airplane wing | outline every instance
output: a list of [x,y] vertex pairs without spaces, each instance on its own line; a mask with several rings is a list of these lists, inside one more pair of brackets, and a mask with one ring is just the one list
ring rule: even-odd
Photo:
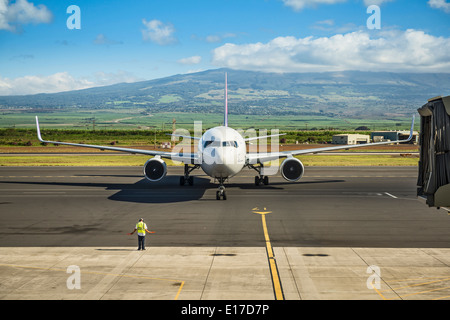
[[37,135],[40,142],[47,143],[62,145],[76,146],[80,147],[93,148],[103,150],[108,150],[129,153],[136,154],[140,154],[152,156],[158,156],[162,158],[170,159],[186,163],[194,163],[198,155],[194,153],[184,153],[168,152],[138,149],[107,146],[94,145],[74,143],[44,140],[41,135],[38,118],[36,115],[36,119]]
[[270,153],[251,153],[247,154],[247,162],[253,164],[266,162],[274,160],[281,158],[305,154],[313,154],[323,152],[354,148],[371,146],[382,145],[397,143],[408,142],[412,139],[413,135],[414,122],[415,116],[413,115],[409,138],[401,140],[382,142],[352,145],[341,145],[337,146],[316,148],[299,150],[285,151]]
[[276,134],[270,135],[260,136],[245,138],[244,137],[244,141],[248,142],[249,141],[257,140],[266,138],[280,136],[285,135],[285,133],[281,134]]

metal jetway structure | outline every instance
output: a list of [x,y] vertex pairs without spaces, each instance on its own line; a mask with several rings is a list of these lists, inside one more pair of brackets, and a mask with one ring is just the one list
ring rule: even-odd
[[430,99],[427,104],[418,109],[421,119],[419,140],[420,146],[420,159],[418,169],[417,196],[425,200],[429,207],[450,207],[450,96],[445,97],[438,97]]

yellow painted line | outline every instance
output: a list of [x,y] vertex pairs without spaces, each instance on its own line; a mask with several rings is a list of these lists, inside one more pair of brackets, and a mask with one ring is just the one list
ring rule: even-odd
[[383,300],[388,300],[373,284],[372,282],[371,284],[373,288],[377,293]]
[[[176,280],[170,279],[157,278],[145,276],[140,276],[121,274],[117,274],[101,272],[91,271],[84,271],[81,273],[86,274],[92,274],[97,275],[112,276],[128,278],[133,278],[151,280],[165,281],[174,282],[180,282],[180,286],[174,299],[175,300],[177,300],[185,283],[185,281]],[[65,272],[68,270],[53,268],[49,268],[29,266],[16,265],[12,264],[0,264],[0,266],[2,266],[16,268],[32,269],[46,271]]]
[[[444,287],[416,292],[411,293],[407,294],[401,294],[397,292],[398,290],[416,287],[423,286],[430,284],[433,284],[450,280],[450,278],[421,278],[419,279],[409,279],[389,281],[390,284],[395,283],[407,281],[414,281],[428,279],[432,280],[433,279],[437,279],[437,280],[408,285],[382,290],[377,290],[374,286],[374,290],[385,300],[395,300],[393,299],[389,299],[385,298],[381,292],[387,292],[391,290],[399,295],[399,298],[423,294],[426,293],[438,291],[449,289],[450,287]],[[436,298],[432,299],[433,300],[445,299],[450,297],[450,296],[444,296]]]
[[174,300],[178,300],[178,298],[185,283],[186,282],[182,281],[178,291],[174,299]]
[[440,291],[442,290],[449,289],[450,287],[443,287],[445,288],[441,288],[426,290],[422,291],[413,293],[407,294],[401,296],[402,298],[405,297],[409,296],[418,295],[431,292]]
[[433,300],[439,300],[443,299],[450,298],[450,294],[449,296],[445,296],[432,299]]
[[[268,257],[272,280],[275,297],[276,300],[284,300],[284,297],[282,289],[280,277],[279,276],[275,258],[269,236],[267,226],[265,215],[268,213],[271,213],[271,211],[255,211],[259,209],[254,207],[253,212],[261,215],[264,234],[266,244],[266,248]],[[263,209],[266,210],[266,208]]]
[[[416,284],[402,286],[402,287],[393,288],[393,290],[398,290],[402,289],[415,287],[420,286],[437,283],[450,280],[450,278],[444,278],[440,279],[432,281],[424,282]],[[400,280],[403,281],[411,281],[409,280]]]

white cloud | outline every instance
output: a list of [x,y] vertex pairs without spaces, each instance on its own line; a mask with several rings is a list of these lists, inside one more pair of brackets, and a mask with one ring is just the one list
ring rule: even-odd
[[447,13],[450,13],[450,3],[449,3],[445,0],[429,0],[428,3],[431,8],[442,10]]
[[222,40],[222,38],[220,36],[216,35],[209,35],[205,38],[206,42],[212,43],[217,42],[223,41]]
[[[347,2],[347,0],[282,0],[286,6],[293,8],[296,11],[300,11],[304,9],[305,8],[315,8],[319,6],[320,5],[330,5],[340,3]],[[395,0],[363,0],[365,6],[376,5],[380,6],[384,3],[393,1]],[[434,1],[441,2],[446,0],[429,0]]]
[[223,41],[224,39],[237,37],[237,35],[233,33],[226,33],[222,35],[208,35],[205,40],[209,43],[215,43]]
[[201,56],[193,56],[191,57],[183,58],[178,60],[177,62],[181,64],[187,65],[191,65],[198,64],[200,63],[202,59]]
[[321,25],[333,26],[335,23],[333,19],[328,19],[330,20],[324,20],[316,22],[316,24]]
[[43,93],[53,93],[67,91],[84,89],[92,87],[102,86],[124,82],[134,82],[142,80],[125,71],[119,71],[115,73],[97,72],[90,77],[76,78],[71,75],[67,72],[61,72],[46,76],[38,75],[30,75],[13,79],[0,77],[0,95],[19,95]]
[[194,34],[191,37],[191,39],[195,40],[204,41],[208,43],[218,43],[223,41],[228,38],[234,38],[238,36],[237,34],[233,33],[225,33],[220,35],[218,34],[214,34],[208,35],[205,37],[200,37]]
[[206,69],[191,69],[187,71],[186,74],[195,73],[206,71]]
[[110,85],[120,83],[130,83],[145,80],[142,78],[136,77],[135,75],[126,71],[120,70],[116,72],[105,72],[101,71],[94,73],[95,74],[91,77],[85,79],[89,82],[92,83],[91,87],[102,86]]
[[380,6],[384,3],[393,1],[395,0],[364,0],[365,7],[366,6],[375,5]]
[[[310,28],[321,31],[323,31],[331,33],[346,33],[354,31],[361,30],[362,27],[357,25],[353,23],[346,23],[342,25],[335,25],[335,23],[333,19],[329,19],[331,20],[326,20],[315,22]],[[366,28],[366,26],[363,27]]]
[[82,89],[93,86],[92,82],[85,80],[76,79],[74,78],[66,72],[62,72],[47,76],[41,76],[31,75],[12,79],[0,77],[0,95],[20,95],[25,94],[48,93]]
[[173,44],[179,41],[174,36],[175,29],[171,23],[165,24],[157,19],[148,21],[144,18],[142,21],[146,28],[142,30],[143,40],[148,41],[154,42],[160,45],[166,45]]
[[326,4],[332,4],[345,2],[348,0],[282,0],[286,6],[292,7],[295,11],[299,11],[307,7],[315,7],[319,5]]
[[25,0],[17,0],[16,2],[10,3],[9,0],[0,0],[0,30],[7,30],[13,32],[17,32],[21,30],[21,24],[31,24],[47,23],[51,22],[52,18],[52,14],[47,8],[47,7],[41,4],[36,6],[32,3]]
[[123,44],[123,42],[121,41],[116,41],[109,38],[103,34],[98,34],[96,38],[94,39],[93,43],[99,45],[105,45],[107,46],[112,45]]
[[248,70],[278,72],[318,72],[351,70],[374,71],[411,72],[444,72],[450,70],[450,38],[436,37],[417,30],[410,29],[405,31],[390,30],[380,32],[376,34],[363,30],[326,37],[315,38],[311,36],[303,38],[287,37],[278,37],[266,43],[255,43],[239,45],[228,43],[213,50],[213,64],[222,67]]

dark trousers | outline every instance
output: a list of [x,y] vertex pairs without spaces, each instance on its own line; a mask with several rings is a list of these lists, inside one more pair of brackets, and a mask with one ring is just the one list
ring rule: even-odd
[[138,235],[138,250],[145,250],[145,236],[142,236]]

